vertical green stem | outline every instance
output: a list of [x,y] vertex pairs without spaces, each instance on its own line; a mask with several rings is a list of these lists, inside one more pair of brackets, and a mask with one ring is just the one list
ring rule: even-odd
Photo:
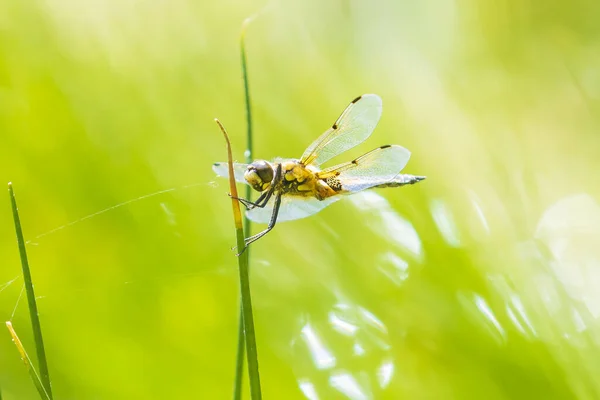
[[22,268],[23,275],[31,322],[38,361],[41,380],[50,399],[52,399],[52,395],[49,375],[41,328],[34,290],[27,255],[15,194],[11,182],[8,187],[16,233]]
[[[252,400],[258,400],[262,399],[259,371],[258,359],[251,300],[250,292],[248,254],[246,250],[239,258],[240,260],[239,265],[240,271],[239,271],[244,329],[248,366],[251,397]],[[238,248],[244,245],[243,236],[242,234],[242,240],[238,240]]]
[[[242,396],[243,378],[244,365],[245,347],[244,318],[243,320],[243,308],[241,302],[240,303],[238,322],[238,338],[236,358],[235,379],[234,383],[234,387],[233,400],[241,400]],[[248,248],[246,252],[249,250]]]
[[[245,46],[245,35],[246,23],[244,25],[240,40],[241,54],[241,64],[244,87],[247,130],[247,149],[245,153],[245,159],[248,164],[252,162],[253,140],[252,118],[251,107],[251,102],[249,88],[247,61]],[[246,185],[246,194],[249,198],[252,190],[249,185]],[[250,224],[249,220],[245,218],[245,223]]]
[[[247,132],[247,148],[245,154],[245,159],[247,164],[252,163],[253,139],[252,118],[248,74],[247,61],[245,45],[245,35],[246,29],[249,19],[244,22],[240,38],[240,45],[241,65],[244,90],[246,118]],[[240,303],[240,308],[238,322],[238,340],[236,360],[235,378],[233,400],[241,400],[242,396],[245,344],[243,310]],[[244,215],[244,232],[249,236],[251,228],[251,221]],[[252,190],[250,186],[246,185],[245,199],[251,200]],[[246,251],[248,259],[248,269],[250,265],[249,251],[249,247]]]

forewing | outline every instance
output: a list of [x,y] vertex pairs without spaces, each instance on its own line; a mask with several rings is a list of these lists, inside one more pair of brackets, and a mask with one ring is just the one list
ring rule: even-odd
[[[244,174],[247,168],[248,164],[235,163],[233,164],[234,174],[235,180],[238,182],[248,184],[244,177]],[[212,168],[214,172],[218,175],[222,177],[229,178],[229,170],[227,162],[218,162],[214,163]]]
[[[277,219],[277,222],[282,222],[304,218],[315,214],[334,202],[340,199],[340,196],[334,196],[320,201],[315,198],[310,197],[298,197],[283,195]],[[269,223],[272,215],[275,195],[273,196],[264,208],[256,208],[246,211],[246,215],[251,221],[259,223]]]
[[320,171],[317,175],[319,179],[331,180],[341,185],[342,191],[349,192],[355,192],[373,187],[379,185],[387,183],[394,179],[406,165],[410,157],[410,151],[398,145],[386,145],[373,150],[350,162],[334,166]]
[[369,137],[380,119],[382,111],[382,101],[380,97],[374,94],[366,94],[357,98],[347,107],[334,124],[306,149],[300,161],[305,165],[313,164],[319,165],[361,143]]

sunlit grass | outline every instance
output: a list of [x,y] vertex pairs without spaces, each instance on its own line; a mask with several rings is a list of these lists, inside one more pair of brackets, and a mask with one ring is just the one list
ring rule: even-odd
[[[348,153],[348,159],[381,144],[400,144],[413,152],[405,172],[426,175],[429,179],[413,187],[379,191],[338,202],[312,218],[281,224],[252,248],[251,283],[264,398],[302,399],[313,391],[321,398],[336,398],[353,385],[368,398],[598,398],[598,337],[597,253],[600,188],[597,184],[600,78],[598,4],[542,4],[512,2],[304,2],[275,4],[253,23],[246,42],[251,71],[255,158],[296,157],[334,120],[350,98],[374,92],[383,98],[383,118],[369,141]],[[48,3],[8,2],[0,18],[0,178],[18,184],[21,219],[40,309],[56,398],[188,398],[191,392],[206,398],[230,398],[234,379],[239,310],[238,276],[230,250],[232,234],[227,182],[216,178],[209,166],[224,158],[222,137],[215,133],[214,116],[227,123],[235,159],[243,162],[247,136],[239,57],[239,29],[245,18],[263,7],[265,3],[147,2],[142,4],[112,0],[94,4],[61,0]],[[0,208],[1,232],[0,311],[10,321],[22,284],[7,284],[20,272],[9,205]],[[2,398],[33,398],[38,395],[7,334],[0,344]],[[36,347],[26,328],[29,317],[22,301],[12,319],[27,349]],[[84,219],[80,218],[150,193],[185,186]]]
[[25,290],[34,340],[37,357],[38,359],[39,375],[33,366],[22,344],[12,326],[10,320],[6,324],[27,368],[38,391],[43,398],[52,399],[52,393],[48,367],[42,332],[32,278],[27,255],[26,244],[24,238],[15,194],[12,183],[8,183],[8,188],[15,230],[20,257]]
[[[253,130],[252,119],[251,96],[250,96],[247,60],[245,42],[246,30],[253,18],[248,18],[243,22],[240,38],[240,56],[245,103],[246,119],[246,143],[245,160],[248,165],[253,161],[252,155],[253,145]],[[238,341],[235,370],[234,392],[233,396],[234,400],[242,399],[243,373],[244,369],[245,341],[243,313],[243,309],[241,305],[238,321]],[[249,236],[251,229],[251,221],[244,214],[244,224],[243,231]],[[245,191],[245,199],[252,200],[252,190],[250,186],[246,184]],[[248,268],[250,268],[250,249],[246,249],[246,255],[248,262]]]
[[47,390],[44,383],[42,383],[42,379],[38,373],[33,365],[31,360],[28,354],[24,348],[10,321],[7,321],[6,324],[11,336],[14,343],[26,368],[30,374],[33,384],[38,392],[40,396],[40,398],[50,400],[52,399],[51,394]]

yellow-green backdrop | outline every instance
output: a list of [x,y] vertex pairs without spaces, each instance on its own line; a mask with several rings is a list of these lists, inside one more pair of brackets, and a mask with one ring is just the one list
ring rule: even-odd
[[[385,143],[400,144],[413,151],[406,172],[428,176],[420,185],[394,190],[379,190],[344,199],[311,218],[282,224],[251,248],[251,280],[264,399],[599,399],[600,233],[600,24],[600,2],[469,1],[266,1],[4,0],[0,6],[0,182],[13,182],[18,197],[56,399],[231,399],[237,337],[238,279],[233,247],[235,240],[227,183],[212,172],[211,163],[226,159],[224,141],[212,119],[218,117],[229,130],[236,159],[244,160],[245,118],[239,55],[240,28],[245,17],[260,13],[246,32],[257,158],[294,157],[333,122],[350,100],[363,93],[378,93],[385,103],[382,120],[369,141],[348,153],[347,159]],[[31,354],[35,355],[25,300],[18,301],[23,286],[8,197],[0,208],[0,320],[11,320]],[[34,399],[38,397],[8,333],[0,332],[0,388],[3,399]]]

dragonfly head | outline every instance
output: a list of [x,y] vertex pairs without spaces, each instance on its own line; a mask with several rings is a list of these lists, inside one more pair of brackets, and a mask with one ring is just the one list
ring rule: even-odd
[[244,175],[245,180],[257,191],[261,192],[269,188],[273,179],[274,173],[273,168],[267,161],[263,160],[258,160],[249,165]]

